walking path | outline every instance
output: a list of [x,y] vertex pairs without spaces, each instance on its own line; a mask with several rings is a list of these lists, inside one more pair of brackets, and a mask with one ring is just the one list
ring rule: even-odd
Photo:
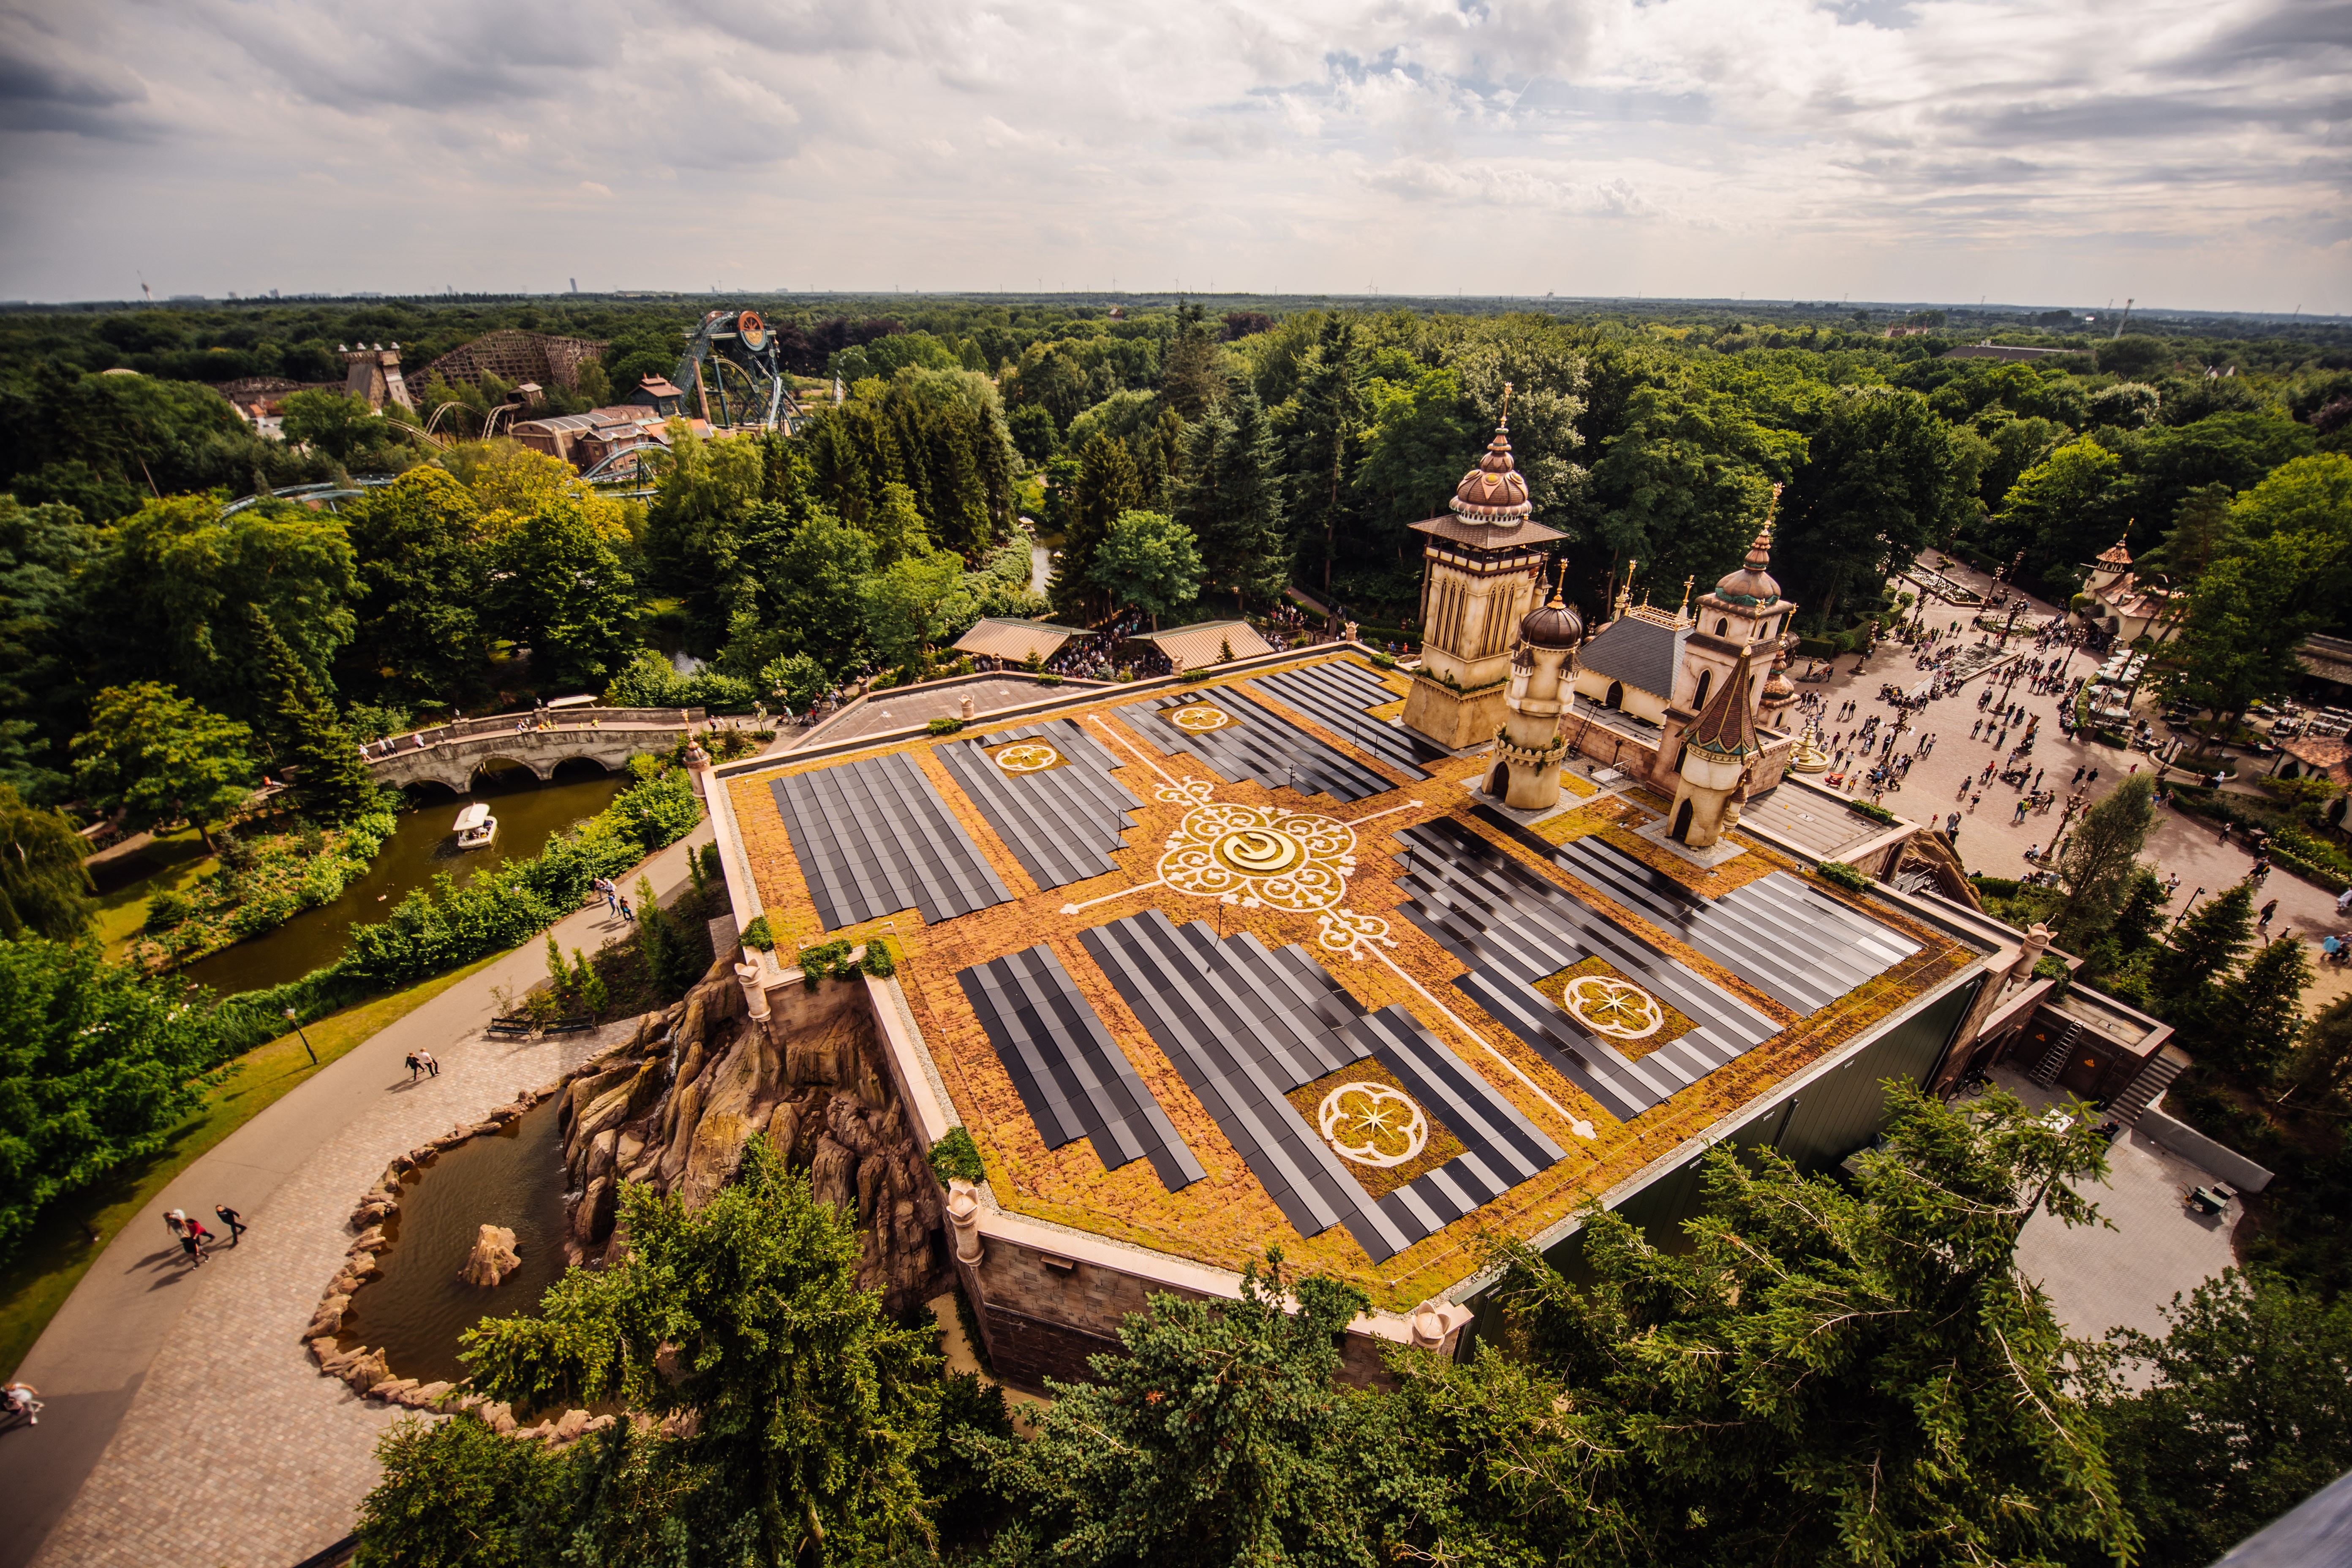
[[[2022,853],[2030,845],[2047,850],[2053,841],[2076,769],[2097,769],[2099,777],[2084,787],[2093,801],[2104,796],[2136,766],[2145,772],[2154,765],[2147,755],[2071,739],[2058,731],[2059,695],[2032,693],[2023,678],[2006,689],[2007,698],[2042,719],[2030,761],[2060,798],[2046,816],[2029,813],[2021,824],[2011,823],[2020,791],[1994,776],[1973,814],[1958,785],[2006,752],[1987,740],[1969,738],[1988,678],[1979,675],[1955,693],[1931,700],[1896,746],[1906,752],[1921,733],[1937,736],[1935,752],[1915,762],[1900,790],[1885,795],[1880,804],[1906,818],[1939,828],[1953,810],[1962,814],[1954,846],[1969,871],[2016,879],[2034,868]],[[2237,835],[2222,845],[2215,825],[2168,809],[2161,812],[2142,859],[2182,879],[2168,909],[2173,916],[2245,878],[2252,857]],[[1841,656],[1830,681],[1800,686],[1801,692],[1821,692],[1830,716],[1849,698],[1859,705],[1847,719],[1823,718],[1824,734],[1851,736],[1874,713],[1891,724],[1895,713],[1876,695],[1885,683],[1907,691],[1927,678],[1915,668],[1915,653],[1890,640],[1856,676],[1852,658]],[[2256,908],[2275,897],[2280,906],[2269,931],[2273,936],[2294,933],[2315,947],[2327,932],[2352,930],[2352,921],[2336,915],[2335,895],[2283,870],[2274,870],[2257,892]],[[1975,640],[1970,620],[1976,612],[1936,600],[1927,607],[1926,625],[1944,627],[1959,619],[1963,647]],[[1993,586],[1987,575],[1958,563],[1946,575],[1982,593]],[[2076,651],[2063,672],[2068,679],[2095,671],[2100,656]],[[2037,656],[2030,635],[2021,633],[2009,641],[2026,658],[2067,657],[2062,646]],[[2039,626],[2056,612],[2031,600],[2018,626]],[[2010,730],[2011,744],[2022,737],[2021,726]],[[2196,782],[2176,770],[2173,783]]]
[[[287,1568],[346,1535],[375,1476],[374,1441],[399,1412],[366,1402],[316,1372],[301,1334],[352,1239],[346,1218],[393,1157],[559,1075],[634,1026],[632,1021],[587,1037],[499,1040],[482,1037],[501,988],[519,993],[545,975],[544,942],[534,940],[380,1032],[274,1104],[194,1164],[101,1255],[34,1348],[20,1373],[47,1402],[39,1426],[0,1433],[0,1568],[149,1568],[157,1563]],[[251,1230],[195,1270],[186,1268],[160,1217],[171,1206],[207,1218],[220,1202],[242,1212]],[[687,853],[711,838],[708,822],[644,868],[665,900],[687,883]],[[598,908],[572,916],[554,929],[565,947],[593,947],[622,929]],[[439,1058],[444,1071],[412,1084],[402,1058],[421,1047]]]

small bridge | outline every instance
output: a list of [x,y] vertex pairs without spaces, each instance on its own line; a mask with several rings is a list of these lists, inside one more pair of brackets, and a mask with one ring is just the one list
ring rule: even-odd
[[620,770],[633,753],[666,749],[689,734],[706,719],[703,709],[625,709],[585,707],[492,715],[417,731],[362,748],[376,782],[386,788],[436,783],[460,795],[467,790],[475,774],[488,765],[524,767],[544,783],[558,764],[569,761],[592,761],[609,772]]

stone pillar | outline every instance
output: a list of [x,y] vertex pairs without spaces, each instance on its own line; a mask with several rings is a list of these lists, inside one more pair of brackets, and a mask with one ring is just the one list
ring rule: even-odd
[[751,1020],[763,1023],[770,1016],[770,1007],[767,1001],[764,965],[757,963],[733,964],[733,971],[743,992],[749,1007]]
[[959,704],[960,717],[962,721],[969,721],[976,717],[975,705],[971,696],[967,693],[961,696]]
[[2048,950],[2053,937],[2045,924],[2037,921],[2030,930],[2022,942],[2020,956],[2010,971],[2005,989],[2023,984],[2031,980],[2034,967]]
[[687,763],[692,785],[698,799],[708,800],[709,774],[712,764],[710,757],[697,742],[690,742],[687,754]]
[[956,1261],[969,1266],[978,1266],[985,1257],[980,1229],[980,1204],[974,1184],[959,1177],[950,1179],[949,1195],[945,1206],[953,1232]]

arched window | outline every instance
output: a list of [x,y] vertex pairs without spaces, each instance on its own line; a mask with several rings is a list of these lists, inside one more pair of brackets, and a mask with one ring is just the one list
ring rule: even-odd
[[1507,764],[1498,761],[1494,766],[1487,780],[1486,793],[1497,799],[1503,798],[1507,793],[1508,779]]
[[1604,696],[1604,708],[1614,710],[1622,709],[1624,689],[1621,681],[1612,681]]
[[1716,630],[1716,634],[1719,638],[1727,636],[1727,618],[1719,617]]
[[1693,699],[1694,709],[1703,708],[1706,703],[1711,686],[1713,671],[1707,670],[1702,672]]
[[1676,814],[1670,836],[1678,842],[1686,842],[1696,802],[1686,797]]

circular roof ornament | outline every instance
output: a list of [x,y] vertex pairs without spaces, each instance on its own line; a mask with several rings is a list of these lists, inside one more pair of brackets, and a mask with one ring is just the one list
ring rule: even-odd
[[1391,1086],[1371,1081],[1354,1081],[1340,1085],[1325,1097],[1318,1110],[1318,1128],[1335,1153],[1350,1162],[1377,1168],[1392,1168],[1411,1161],[1426,1147],[1430,1129],[1425,1114],[1410,1097]]
[[1659,1031],[1664,1026],[1664,1013],[1654,997],[1634,984],[1603,975],[1583,975],[1567,982],[1562,1001],[1566,1011],[1583,1026],[1607,1037],[1630,1041],[1643,1038]]
[[744,310],[737,321],[737,330],[740,340],[746,348],[754,353],[763,351],[769,340],[769,331],[761,319],[755,311]]

